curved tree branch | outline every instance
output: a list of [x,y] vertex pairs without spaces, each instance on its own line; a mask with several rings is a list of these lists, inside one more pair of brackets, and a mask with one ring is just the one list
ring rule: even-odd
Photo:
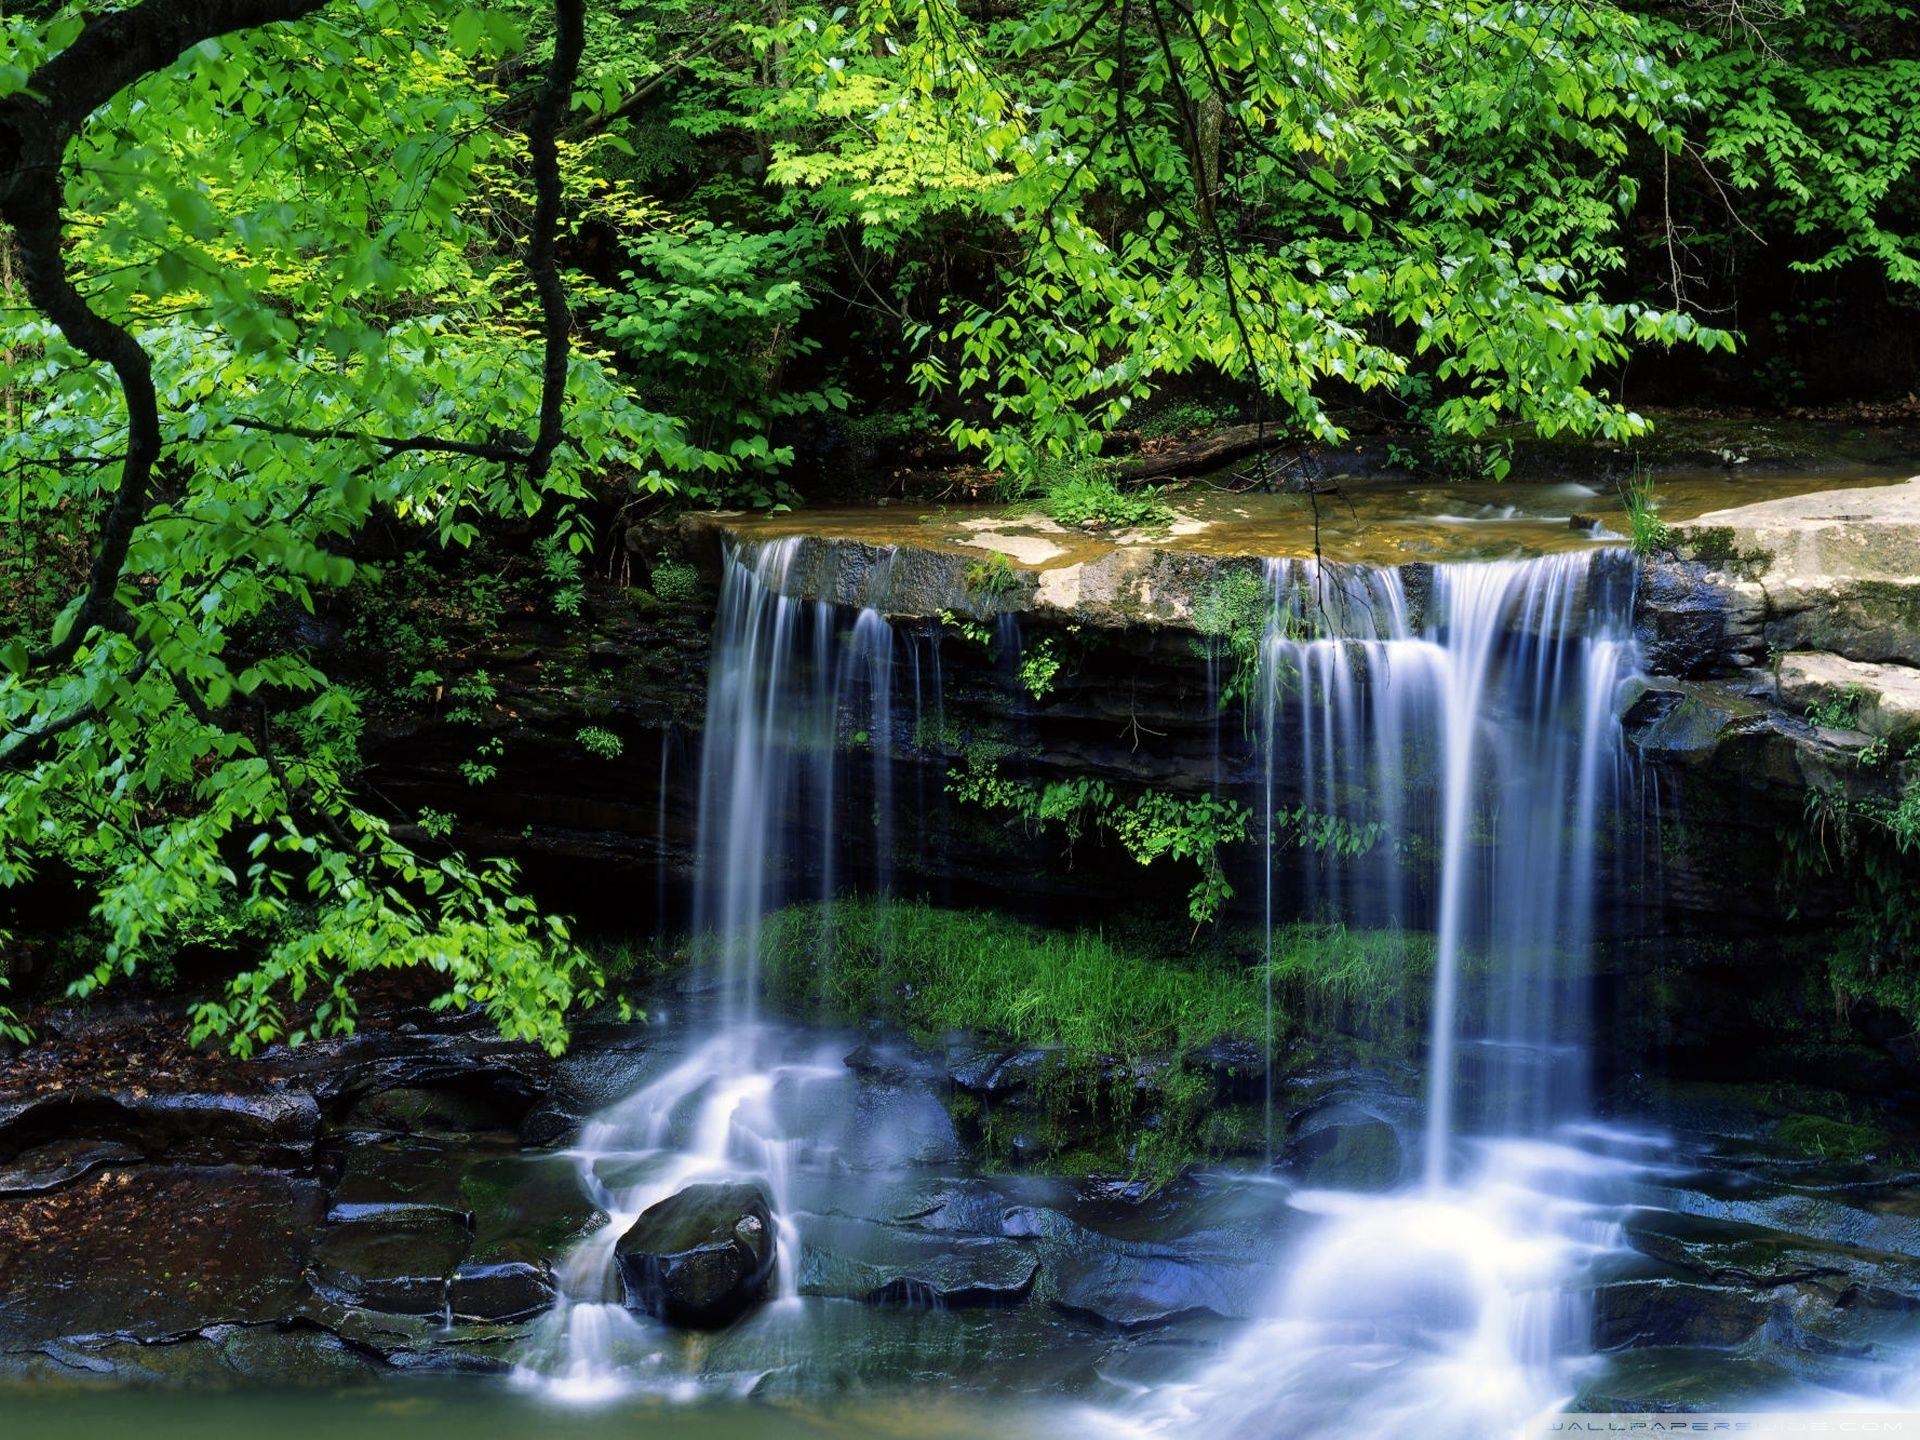
[[[24,89],[0,100],[0,220],[15,231],[26,295],[79,352],[114,371],[128,412],[128,446],[77,609],[48,650],[31,658],[35,668],[68,663],[93,631],[120,618],[116,596],[133,538],[151,503],[154,474],[164,447],[151,358],[130,331],[92,309],[74,284],[65,260],[64,165],[68,147],[90,116],[128,87],[165,68],[198,43],[234,32],[303,18],[323,8],[328,0],[144,0],[134,6],[89,17],[73,41],[35,70]],[[307,438],[365,438],[393,453],[428,450],[525,465],[532,480],[543,480],[565,435],[565,390],[572,320],[555,248],[563,200],[557,141],[568,114],[584,47],[584,0],[555,0],[556,44],[528,130],[537,202],[525,260],[541,305],[544,349],[540,412],[534,436],[527,447],[410,438],[350,437],[341,432],[311,432]]]
[[130,85],[169,65],[197,43],[235,31],[295,19],[321,8],[327,0],[146,0],[136,6],[91,17],[71,43],[36,69],[23,90],[0,100],[0,219],[15,230],[26,295],[78,351],[114,370],[128,411],[128,442],[121,473],[89,570],[87,585],[67,630],[35,664],[59,665],[71,659],[91,631],[113,621],[117,610],[116,593],[135,531],[146,511],[162,444],[158,402],[149,355],[129,331],[93,310],[74,285],[65,261],[63,169],[67,148],[89,116]]

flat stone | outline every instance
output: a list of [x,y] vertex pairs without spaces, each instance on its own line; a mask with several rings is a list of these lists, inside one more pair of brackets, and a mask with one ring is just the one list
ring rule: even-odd
[[302,1273],[324,1213],[324,1192],[317,1182],[250,1168],[142,1167],[97,1172],[50,1193],[0,1203],[0,1338],[13,1345],[56,1337],[117,1335],[136,1340],[166,1339],[221,1323],[270,1323],[291,1312],[306,1288]]
[[312,1269],[314,1287],[319,1294],[346,1306],[405,1315],[438,1315],[446,1311],[449,1279],[467,1255],[472,1241],[466,1215],[439,1206],[411,1204],[335,1206],[315,1244]]
[[1003,1235],[938,1231],[839,1217],[809,1218],[799,1275],[801,1293],[855,1299],[877,1304],[915,1304],[954,1307],[1014,1304],[1027,1297],[1039,1269],[1034,1247]]
[[1904,741],[1920,735],[1920,668],[1899,664],[1860,662],[1821,652],[1796,652],[1781,657],[1776,668],[1781,697],[1786,704],[1802,710],[1832,704],[1851,713],[1850,728],[1881,738]]
[[1714,539],[1716,548],[1754,556],[1750,578],[1726,582],[1728,592],[1755,595],[1765,607],[1765,639],[1774,650],[1823,650],[1857,661],[1920,664],[1920,476],[1903,483],[1805,494],[1705,514],[1677,529],[1697,549],[1703,539]]
[[1640,1346],[1689,1346],[1732,1347],[1753,1337],[1766,1322],[1772,1308],[1768,1300],[1744,1288],[1714,1286],[1659,1279],[1642,1279],[1601,1286],[1594,1295],[1594,1344],[1601,1351]]
[[1587,1383],[1567,1409],[1578,1412],[1657,1413],[1751,1410],[1755,1396],[1778,1396],[1791,1392],[1793,1373],[1781,1365],[1742,1353],[1679,1347],[1630,1350],[1611,1355],[1603,1372]]
[[139,1150],[120,1142],[76,1138],[52,1141],[21,1153],[0,1167],[0,1198],[37,1194],[56,1189],[101,1167],[139,1161],[144,1158]]
[[1178,1197],[1160,1196],[1153,1204],[1120,1206],[1096,1228],[1051,1207],[1016,1206],[1002,1220],[1006,1233],[1033,1239],[1043,1260],[1035,1295],[1057,1308],[1124,1331],[1155,1327],[1194,1317],[1247,1318],[1259,1312],[1270,1293],[1274,1261],[1281,1250],[1270,1227],[1244,1205],[1243,1195],[1190,1188]]
[[552,1304],[556,1291],[552,1275],[547,1266],[515,1261],[494,1264],[462,1265],[452,1276],[447,1287],[448,1303],[454,1317],[464,1320],[499,1321],[523,1319],[542,1312]]

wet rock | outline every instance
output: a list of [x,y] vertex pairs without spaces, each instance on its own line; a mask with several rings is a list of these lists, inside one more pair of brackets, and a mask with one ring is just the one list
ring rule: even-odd
[[939,1232],[838,1217],[817,1217],[809,1221],[799,1277],[801,1293],[847,1297],[871,1303],[955,1307],[1008,1305],[1027,1297],[1039,1267],[1031,1246],[999,1234]]
[[454,1089],[401,1086],[364,1095],[351,1105],[343,1122],[354,1128],[406,1133],[468,1133],[495,1130],[516,1130],[519,1118],[488,1097]]
[[1400,1180],[1405,1158],[1396,1128],[1388,1121],[1357,1104],[1338,1102],[1308,1112],[1293,1123],[1282,1160],[1282,1168],[1304,1185],[1352,1190],[1385,1190]]
[[464,1033],[443,1024],[436,1030],[375,1032],[309,1044],[292,1051],[276,1051],[259,1062],[266,1071],[311,1092],[331,1115],[345,1115],[390,1091],[433,1092],[444,1098],[434,1101],[417,1095],[396,1101],[391,1115],[401,1119],[411,1107],[440,1105],[452,1113],[458,1096],[487,1104],[498,1112],[498,1123],[514,1125],[538,1103],[556,1092],[555,1062],[533,1046],[506,1041],[491,1033]]
[[913,1086],[863,1084],[855,1100],[854,1115],[842,1153],[845,1163],[855,1168],[884,1170],[903,1165],[942,1165],[960,1162],[965,1152],[947,1107],[928,1090]]
[[448,1302],[452,1315],[461,1320],[500,1321],[524,1319],[549,1309],[557,1291],[550,1271],[545,1265],[518,1261],[504,1263],[460,1266],[447,1285]]
[[83,1139],[61,1139],[24,1151],[0,1167],[0,1199],[49,1192],[102,1167],[140,1161],[143,1157],[139,1150],[120,1142]]
[[1753,1337],[1765,1324],[1773,1307],[1769,1301],[1746,1289],[1705,1285],[1660,1279],[1639,1279],[1603,1286],[1594,1293],[1594,1344],[1601,1351],[1640,1346],[1690,1346],[1733,1347]]
[[523,1145],[546,1147],[564,1144],[591,1114],[613,1105],[640,1086],[654,1041],[643,1032],[624,1026],[581,1026],[576,1028],[574,1049],[552,1065],[552,1086],[520,1120],[519,1139]]
[[288,1387],[331,1387],[363,1381],[384,1369],[381,1359],[322,1329],[299,1323],[289,1326],[218,1325],[156,1344],[112,1338],[50,1344],[31,1356],[0,1359],[0,1373],[31,1381],[70,1381],[79,1374],[124,1385],[158,1385],[195,1388],[230,1387],[238,1382]]
[[118,1335],[137,1340],[167,1339],[218,1324],[272,1322],[290,1312],[306,1288],[302,1274],[325,1209],[320,1184],[274,1172],[232,1168],[140,1168],[99,1171],[53,1192],[0,1203],[0,1341],[15,1344],[53,1337]]
[[469,1251],[471,1240],[468,1216],[439,1206],[418,1204],[336,1205],[315,1245],[312,1270],[315,1291],[340,1305],[404,1315],[440,1315],[447,1309],[449,1280]]
[[906,1045],[869,1041],[858,1046],[844,1057],[846,1067],[864,1080],[887,1085],[924,1084],[943,1079],[946,1073],[934,1058],[922,1051]]
[[1055,1209],[1021,1205],[1008,1210],[1002,1222],[1006,1234],[1031,1238],[1042,1257],[1042,1272],[1034,1294],[1059,1309],[1122,1330],[1145,1329],[1195,1317],[1243,1318],[1258,1313],[1272,1284],[1271,1272],[1280,1248],[1265,1217],[1248,1208],[1244,1193],[1189,1186],[1178,1196],[1160,1195],[1148,1204],[1115,1206],[1095,1227]]
[[1716,675],[1756,663],[1765,652],[1761,636],[1761,607],[1747,592],[1710,581],[1704,564],[1668,561],[1644,564],[1635,602],[1635,629],[1649,673],[1690,679]]
[[1667,1211],[1636,1210],[1624,1225],[1628,1242],[1636,1251],[1716,1283],[1766,1288],[1848,1273],[1846,1259],[1836,1247],[1814,1246],[1800,1238],[1757,1225]]
[[1045,1074],[1054,1062],[1053,1053],[1042,1049],[1016,1051],[961,1046],[949,1054],[948,1075],[952,1084],[965,1091],[989,1100],[1006,1100],[1024,1093]]
[[1268,1057],[1262,1044],[1242,1037],[1222,1036],[1187,1055],[1189,1065],[1207,1074],[1213,1083],[1216,1100],[1223,1103],[1246,1103],[1262,1099],[1266,1092],[1269,1075]]
[[1777,1364],[1742,1353],[1682,1348],[1651,1348],[1621,1352],[1608,1358],[1606,1369],[1583,1388],[1567,1409],[1577,1412],[1609,1412],[1631,1414],[1750,1410],[1754,1397],[1788,1394],[1793,1384],[1792,1372]]
[[600,1213],[583,1193],[574,1163],[563,1157],[511,1154],[468,1163],[458,1175],[458,1200],[471,1216],[474,1239],[470,1259],[475,1262],[520,1261],[538,1264],[559,1255],[599,1222]]
[[714,1183],[693,1185],[646,1210],[615,1245],[628,1305],[659,1316],[671,1323],[696,1327],[718,1327],[732,1322],[762,1298],[774,1269],[776,1240],[770,1207],[763,1193],[754,1185]]
[[146,1093],[129,1090],[74,1089],[0,1102],[0,1156],[11,1157],[54,1140],[76,1138],[117,1142],[135,1148],[149,1158],[187,1164],[254,1163],[295,1166],[310,1164],[319,1131],[320,1111],[312,1095],[290,1090],[252,1093]]

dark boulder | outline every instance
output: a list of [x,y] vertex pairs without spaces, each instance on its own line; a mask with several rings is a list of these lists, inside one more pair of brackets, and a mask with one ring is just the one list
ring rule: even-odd
[[758,1187],[750,1184],[710,1183],[691,1186],[647,1209],[617,1243],[616,1253],[628,1304],[678,1325],[709,1328],[730,1324],[763,1297],[775,1265],[776,1240],[769,1202]]
[[551,1305],[557,1290],[546,1265],[515,1261],[502,1263],[462,1265],[453,1275],[447,1286],[448,1307],[455,1319],[481,1321],[521,1320],[540,1313]]
[[1723,1348],[1735,1346],[1753,1337],[1767,1321],[1772,1307],[1766,1298],[1750,1290],[1650,1278],[1605,1285],[1595,1292],[1594,1344],[1600,1350],[1650,1346],[1703,1346]]
[[1294,1122],[1282,1160],[1282,1168],[1304,1185],[1385,1191],[1400,1181],[1404,1158],[1397,1131],[1391,1123],[1357,1104],[1338,1102],[1308,1112]]

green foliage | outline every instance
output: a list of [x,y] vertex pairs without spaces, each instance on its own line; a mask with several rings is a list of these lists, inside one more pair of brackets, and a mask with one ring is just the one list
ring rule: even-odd
[[1005,778],[993,764],[969,764],[949,774],[947,789],[955,798],[991,811],[1005,811],[1033,831],[1055,829],[1065,838],[1068,852],[1090,831],[1112,836],[1142,866],[1164,857],[1196,863],[1202,875],[1189,894],[1189,913],[1197,926],[1213,920],[1233,892],[1220,859],[1219,849],[1245,840],[1252,815],[1243,805],[1211,796],[1180,797],[1151,789],[1125,799],[1102,781],[1082,777],[1039,784]]
[[1062,664],[1051,638],[1046,638],[1027,648],[1021,656],[1018,668],[1021,685],[1035,701],[1044,700],[1052,691]]
[[1223,707],[1236,698],[1247,698],[1261,663],[1262,644],[1272,615],[1273,601],[1263,576],[1251,567],[1222,570],[1195,598],[1192,625],[1199,638],[1194,645],[1203,658],[1224,663],[1225,673],[1220,685],[1219,701]]
[[624,752],[624,743],[618,735],[601,727],[584,726],[577,731],[576,740],[590,754],[603,760],[614,760],[620,758]]
[[1641,474],[1634,477],[1622,490],[1622,498],[1628,517],[1630,542],[1636,554],[1644,557],[1671,549],[1674,539],[1672,530],[1660,517],[1651,477]]
[[548,603],[555,614],[562,617],[573,617],[579,614],[585,598],[584,567],[578,552],[584,543],[583,537],[556,534],[542,539],[536,546],[536,552],[546,586]]
[[690,605],[698,599],[700,591],[699,573],[693,566],[675,561],[663,559],[653,567],[651,588],[654,595],[663,602],[675,605]]
[[733,463],[685,483],[696,496],[713,504],[742,500],[759,507],[786,504],[792,498],[776,474],[792,461],[792,448],[771,438],[780,420],[847,407],[847,393],[832,385],[792,391],[781,384],[785,367],[802,362],[818,347],[798,326],[813,304],[808,278],[820,262],[822,234],[810,225],[759,232],[699,219],[642,232],[625,241],[632,268],[621,272],[622,287],[605,292],[601,331],[632,363],[640,394],[657,404],[688,407],[694,441]]
[[1231,407],[1195,401],[1183,401],[1178,403],[1151,405],[1133,421],[1133,429],[1146,440],[1173,438],[1227,424],[1237,419],[1237,412]]
[[1857,725],[1860,707],[1866,694],[1858,683],[1827,690],[1807,708],[1806,717],[1809,723],[1819,727],[1844,730],[1854,729]]
[[[198,1010],[195,1033],[249,1048],[352,1026],[354,981],[375,970],[414,965],[439,977],[442,1004],[479,1005],[509,1034],[560,1048],[569,1007],[594,992],[594,971],[556,918],[535,914],[500,864],[416,857],[350,789],[361,696],[319,669],[299,621],[348,588],[377,583],[354,544],[376,521],[407,548],[474,546],[484,525],[562,515],[606,475],[632,494],[663,494],[680,475],[721,473],[739,462],[689,443],[681,417],[643,404],[603,352],[577,344],[560,380],[567,439],[542,470],[500,459],[502,438],[532,434],[543,396],[540,306],[521,250],[533,204],[527,141],[495,75],[523,42],[511,15],[374,0],[198,44],[93,112],[68,150],[67,209],[85,218],[61,253],[88,305],[134,337],[150,361],[160,418],[158,487],[137,509],[109,625],[24,606],[0,686],[0,884],[17,885],[52,863],[83,877],[105,936],[101,962],[76,988],[165,963],[206,913],[235,913],[267,941],[226,996]],[[47,321],[12,303],[0,318],[0,385],[17,417],[0,435],[6,507],[23,532],[60,537],[63,564],[97,551],[129,431],[120,391]],[[631,217],[632,193],[593,177],[598,140],[562,145],[567,227]],[[0,19],[0,94],[23,84],[24,66],[74,40],[79,11]],[[404,679],[447,667],[434,634],[421,628],[394,650]],[[469,762],[469,779],[491,772],[485,753]]]
[[1841,877],[1853,893],[1828,959],[1829,976],[1838,1005],[1865,998],[1920,1026],[1920,776],[1910,776],[1894,800],[1850,800],[1838,791],[1808,790],[1803,829],[1783,835],[1786,864],[1781,882],[1791,888],[1806,874]]
[[[953,612],[942,610],[938,617],[943,627],[956,633],[966,642],[980,647],[991,656],[997,647],[997,635],[992,627],[967,617],[956,616]],[[988,569],[987,574],[998,573]],[[1012,574],[1010,568],[1003,573]]]
[[1432,373],[1411,369],[1395,383],[1395,394],[1404,407],[1411,436],[1387,446],[1387,463],[1418,473],[1430,473],[1444,479],[1469,481],[1504,480],[1511,470],[1513,437],[1456,433],[1441,409]]
[[994,552],[985,558],[969,563],[964,572],[964,579],[970,592],[975,592],[988,603],[981,609],[989,609],[1018,590],[1021,581],[1006,553]]
[[[1795,237],[1805,251],[1796,268],[1825,273],[1862,260],[1876,265],[1896,287],[1920,288],[1920,132],[1912,97],[1920,91],[1920,10],[1899,0],[1797,0],[1781,5],[1742,5],[1723,18],[1710,12],[1674,15],[1667,7],[1647,5],[1641,32],[1669,58],[1688,91],[1699,158],[1735,197],[1749,235]],[[1691,243],[1726,248],[1740,239],[1737,234],[1700,236]]]
[[1211,372],[1244,383],[1309,438],[1340,438],[1322,394],[1329,386],[1395,390],[1417,357],[1436,385],[1435,428],[1473,443],[1501,424],[1631,439],[1646,422],[1591,390],[1589,376],[1624,357],[1631,342],[1731,344],[1688,316],[1603,298],[1602,278],[1621,264],[1620,225],[1637,194],[1618,166],[1637,142],[1677,150],[1682,83],[1645,51],[1634,22],[1609,6],[1527,8],[1483,0],[1447,7],[1361,3],[1252,9],[1205,0],[1159,31],[1128,8],[1075,0],[979,10],[942,0],[895,0],[855,10],[797,7],[758,40],[800,83],[767,102],[760,124],[773,138],[772,179],[810,197],[821,223],[857,228],[870,252],[904,267],[920,234],[955,216],[1004,235],[1001,271],[989,296],[956,293],[908,334],[925,347],[916,374],[930,393],[980,396],[987,419],[956,419],[949,434],[1000,467],[1085,457],[1169,378]]
[[1371,853],[1389,836],[1386,827],[1377,821],[1357,822],[1340,815],[1309,811],[1304,804],[1275,814],[1275,842],[1279,845],[1289,845],[1342,859],[1352,859]]
[[1285,1009],[1354,1035],[1410,1049],[1418,1043],[1429,998],[1434,952],[1432,936],[1410,931],[1357,931],[1338,924],[1321,925],[1297,924],[1275,931],[1270,972],[1275,994]]
[[1158,524],[1171,519],[1173,512],[1152,489],[1125,491],[1096,470],[1080,465],[1044,467],[1042,476],[1027,487],[1039,491],[1038,507],[1051,519],[1062,525],[1086,528],[1126,528]]
[[1782,1144],[1817,1159],[1828,1161],[1855,1162],[1872,1159],[1888,1150],[1889,1137],[1883,1129],[1814,1115],[1792,1115],[1778,1123],[1773,1137]]

